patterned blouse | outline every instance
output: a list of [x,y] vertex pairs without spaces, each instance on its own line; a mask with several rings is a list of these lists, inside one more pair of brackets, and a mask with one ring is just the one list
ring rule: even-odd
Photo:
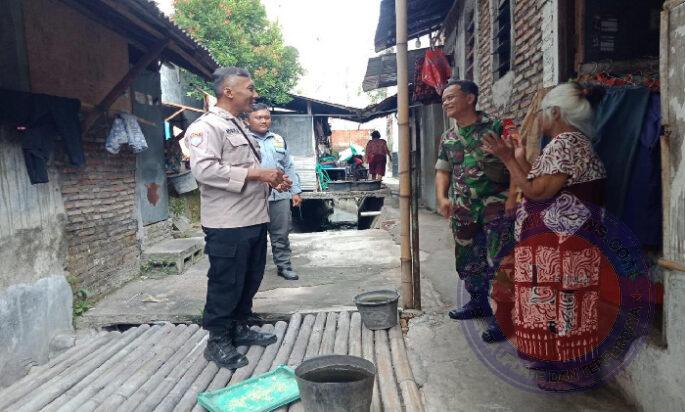
[[545,148],[542,153],[535,161],[527,177],[531,179],[541,176],[561,173],[569,176],[566,186],[598,180],[606,178],[606,172],[603,164],[594,150],[589,138],[580,132],[568,132],[557,135]]
[[369,160],[373,159],[373,157],[377,155],[380,156],[386,156],[388,150],[387,148],[387,144],[386,140],[382,139],[373,139],[368,142],[366,147],[365,152]]

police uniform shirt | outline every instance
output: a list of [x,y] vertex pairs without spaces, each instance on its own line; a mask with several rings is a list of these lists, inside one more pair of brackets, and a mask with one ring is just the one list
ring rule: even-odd
[[250,134],[241,121],[228,112],[215,106],[190,125],[186,132],[186,139],[190,154],[191,171],[198,182],[201,195],[201,225],[208,228],[233,228],[250,226],[269,222],[267,199],[269,194],[269,184],[257,181],[247,181],[248,169],[260,167],[259,144]]
[[269,201],[274,201],[291,199],[293,195],[302,193],[299,176],[296,171],[295,165],[292,157],[289,153],[287,144],[284,138],[276,133],[269,131],[264,136],[253,132],[251,135],[260,143],[261,167],[266,168],[277,168],[284,171],[289,177],[292,182],[292,186],[289,191],[279,192],[273,189],[269,197]]

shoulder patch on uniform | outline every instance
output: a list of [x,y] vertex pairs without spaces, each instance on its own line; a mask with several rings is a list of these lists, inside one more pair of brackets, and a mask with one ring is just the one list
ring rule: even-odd
[[274,146],[279,149],[284,149],[286,148],[286,144],[284,138],[279,135],[275,134],[274,137]]
[[204,132],[200,131],[196,131],[191,133],[189,137],[189,141],[191,145],[196,147],[200,145],[204,140]]

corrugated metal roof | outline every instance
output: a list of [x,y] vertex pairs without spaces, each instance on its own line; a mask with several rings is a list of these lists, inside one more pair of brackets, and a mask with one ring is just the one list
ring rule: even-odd
[[[397,85],[397,62],[395,53],[391,53],[375,57],[368,60],[366,73],[362,85],[363,91],[368,91],[384,87],[388,87]],[[417,59],[424,56],[426,50],[430,50],[428,48],[412,50],[408,52],[408,74],[409,82],[412,83],[415,78],[415,65]]]
[[150,49],[164,39],[172,40],[162,54],[162,60],[169,61],[205,78],[209,78],[218,65],[207,48],[203,46],[187,32],[173,22],[169,17],[162,13],[152,0],[69,0],[67,4],[127,39],[133,46],[144,51]]
[[[431,32],[437,30],[445,19],[455,0],[407,0],[408,6],[407,14],[408,26],[408,38],[412,39]],[[395,0],[381,0],[379,20],[374,41],[376,53],[396,45],[395,5]]]
[[[372,411],[423,410],[420,394],[409,367],[403,337],[399,325],[390,330],[372,331],[363,326],[359,313],[343,311],[293,315],[288,322],[263,325],[260,330],[277,334],[278,342],[265,348],[257,346],[238,348],[248,359],[250,364],[234,371],[217,367],[202,356],[208,334],[196,325],[145,325],[120,332],[101,333],[87,338],[45,365],[33,368],[28,375],[13,385],[0,391],[0,410],[43,411],[99,410],[108,411],[205,411],[196,402],[197,393],[229,386],[274,369],[283,364],[295,368],[305,359],[324,354],[346,354],[363,357],[373,362],[378,370]],[[297,402],[278,411],[302,411],[301,403]]]
[[340,116],[338,117],[345,118],[356,116],[361,109],[349,106],[324,101],[308,97],[292,94],[290,95],[291,99],[290,103],[275,105],[276,107],[290,110],[297,113],[306,114],[308,113],[308,108],[311,108],[311,113],[314,115],[327,115],[333,117]]
[[397,96],[395,95],[388,97],[379,103],[370,105],[364,108],[356,108],[323,101],[303,96],[291,95],[293,99],[290,103],[274,106],[278,108],[290,110],[294,112],[303,114],[307,113],[308,102],[311,106],[313,115],[317,115],[340,118],[351,121],[361,123],[365,123],[371,120],[385,116],[397,110]]

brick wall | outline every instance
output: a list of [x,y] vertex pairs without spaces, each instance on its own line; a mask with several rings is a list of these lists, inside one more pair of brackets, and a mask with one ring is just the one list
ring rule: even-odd
[[480,109],[496,116],[505,117],[512,117],[518,122],[522,121],[538,88],[542,86],[543,79],[542,28],[542,8],[547,0],[513,0],[513,51],[511,92],[507,102],[499,107],[494,102],[493,95],[496,84],[493,80],[492,65],[492,46],[493,42],[491,29],[493,16],[491,9],[491,0],[479,0],[478,5],[478,57],[479,75],[477,81],[481,89]]
[[515,0],[514,22],[514,41],[513,68],[515,73],[511,107],[507,116],[513,116],[519,123],[523,119],[538,88],[542,86],[543,79],[542,32],[542,7],[546,0]]
[[373,131],[369,129],[362,129],[360,130],[336,130],[332,131],[331,140],[331,146],[333,150],[339,151],[348,149],[352,143],[366,148],[366,145],[370,139],[370,133]]
[[[61,189],[68,220],[66,226],[68,246],[67,261],[67,270],[80,281],[81,286],[96,293],[104,293],[126,282],[138,273],[138,264],[140,248],[137,236],[138,226],[135,205],[135,175],[136,157],[125,146],[118,155],[111,155],[105,149],[105,138],[112,122],[103,117],[83,139],[86,158],[86,165],[82,168],[70,167],[61,160]],[[58,154],[58,158],[64,159],[64,154]]]
[[478,0],[478,31],[477,48],[478,48],[476,65],[478,66],[476,81],[480,88],[479,109],[494,115],[497,114],[493,111],[492,88],[493,79],[492,66],[493,62],[492,57],[492,38],[491,31],[492,25],[491,0]]

